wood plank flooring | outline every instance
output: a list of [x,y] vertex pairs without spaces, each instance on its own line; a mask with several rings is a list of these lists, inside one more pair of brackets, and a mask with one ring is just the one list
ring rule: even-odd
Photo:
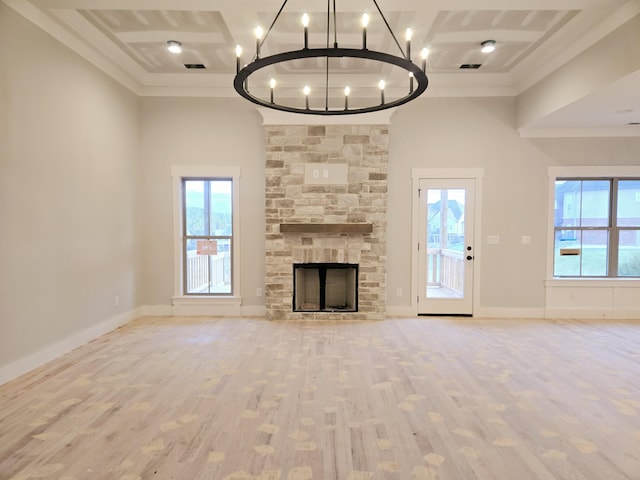
[[640,479],[640,322],[451,319],[441,318],[396,319],[379,322],[270,322],[257,318],[142,318],[0,388],[0,479],[153,479],[292,480],[328,479],[455,480],[483,479],[508,480],[595,480]]

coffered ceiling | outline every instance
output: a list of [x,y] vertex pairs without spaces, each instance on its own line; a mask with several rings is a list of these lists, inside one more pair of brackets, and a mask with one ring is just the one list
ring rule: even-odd
[[[590,129],[631,136],[640,135],[640,128],[628,124],[640,122],[640,56],[637,52],[640,32],[634,38],[634,21],[640,17],[640,0],[378,0],[378,5],[403,48],[405,28],[413,29],[412,49],[414,62],[420,62],[419,53],[424,46],[430,50],[427,68],[430,84],[425,96],[531,96],[530,104],[539,95],[549,108],[529,107],[520,124],[531,129]],[[282,4],[281,0],[2,0],[10,6],[140,96],[236,96],[232,84],[236,66],[235,45],[243,46],[243,62],[248,62],[255,53],[254,29],[258,24],[268,29]],[[262,56],[302,47],[301,13],[310,15],[309,46],[326,47],[327,7],[333,29],[333,1],[289,0],[262,46]],[[336,0],[335,35],[341,47],[360,48],[362,40],[360,17],[366,11],[371,17],[367,38],[368,48],[399,55],[398,47],[372,0]],[[406,72],[396,72],[383,64],[365,65],[357,59],[339,59],[331,67],[336,79],[341,79],[362,97],[374,95],[378,79],[384,78],[390,88],[406,88]],[[298,95],[302,84],[321,81],[327,65],[309,60],[285,63],[271,73],[278,77],[279,95]],[[602,76],[598,61],[606,56],[589,58],[589,51],[611,37],[630,25],[629,44],[614,44],[625,51],[619,66]],[[480,53],[480,42],[495,39],[497,49],[491,54]],[[183,52],[175,55],[166,50],[167,40],[181,41]],[[578,77],[567,78],[563,100],[553,85],[561,80],[562,75]],[[478,69],[462,69],[461,65],[480,64]],[[600,77],[584,85],[585,76]],[[330,46],[334,41],[334,31],[330,31]],[[184,65],[196,65],[202,68],[189,69]],[[571,82],[578,87],[571,92]]]

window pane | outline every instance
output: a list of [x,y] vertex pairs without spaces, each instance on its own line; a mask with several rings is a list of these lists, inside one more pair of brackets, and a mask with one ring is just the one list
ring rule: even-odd
[[205,199],[205,182],[200,180],[184,180],[185,204],[186,235],[193,236],[198,236],[207,235],[206,230]]
[[608,230],[585,231],[565,230],[558,230],[555,235],[554,276],[607,276],[608,252]]
[[581,232],[573,230],[563,230],[555,232],[554,270],[554,276],[580,276],[581,252]]
[[231,294],[231,239],[217,239],[217,253],[214,255],[197,255],[196,240],[191,239],[187,240],[186,281],[186,294]]
[[208,293],[209,287],[209,278],[208,255],[198,255],[196,248],[196,240],[187,240],[185,281],[186,293],[190,294],[197,293]]
[[232,180],[216,180],[209,182],[210,196],[210,223],[211,235],[218,236],[232,235],[233,228],[232,221]]
[[640,276],[640,230],[621,230],[619,238],[618,267],[618,276]]
[[610,181],[604,180],[584,180],[582,183],[582,190],[581,223],[581,227],[609,226]]
[[608,272],[608,231],[604,230],[591,230],[582,232],[582,249],[581,262],[582,276],[607,276]]
[[555,217],[554,226],[559,227],[566,227],[579,226],[586,227],[609,226],[609,213],[610,181],[606,180],[558,180],[555,184]]
[[557,180],[555,183],[555,202],[554,215],[555,221],[554,226],[559,227],[572,227],[579,226],[580,212],[581,180],[571,181]]
[[623,226],[640,227],[640,180],[620,180],[618,185],[617,226]]
[[210,281],[210,288],[209,293],[224,294],[231,294],[231,239],[221,239],[217,241],[218,247],[217,255],[209,255]]

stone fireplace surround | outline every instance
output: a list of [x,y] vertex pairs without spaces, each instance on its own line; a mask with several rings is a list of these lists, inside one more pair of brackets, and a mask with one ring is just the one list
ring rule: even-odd
[[[266,317],[271,320],[383,320],[386,315],[386,220],[387,196],[388,126],[379,124],[365,125],[278,125],[265,122],[266,148],[266,268],[265,289]],[[293,263],[359,263],[358,296],[358,313],[293,312]],[[306,163],[329,164],[347,164],[348,178],[347,183],[327,185],[305,183],[305,167]],[[280,232],[281,224],[338,224],[324,232]],[[370,232],[358,228],[350,229],[353,224],[371,225]]]

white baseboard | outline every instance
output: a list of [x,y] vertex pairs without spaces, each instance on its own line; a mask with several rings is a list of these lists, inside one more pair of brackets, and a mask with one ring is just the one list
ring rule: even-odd
[[474,313],[473,317],[484,318],[544,318],[544,308],[511,308],[489,307],[479,307]]
[[147,316],[228,316],[235,317],[239,316],[258,317],[262,317],[266,316],[266,308],[263,306],[250,306],[225,305],[153,305],[141,307],[142,315]]
[[627,319],[633,319],[640,320],[640,310],[636,309],[580,309],[558,308],[550,308],[545,310],[545,318],[570,319],[616,319],[620,320]]
[[60,356],[128,323],[142,314],[142,310],[138,308],[112,317],[96,325],[74,334],[58,342],[39,351],[28,355],[6,365],[0,366],[0,385],[16,378]]
[[242,306],[241,308],[242,316],[253,317],[266,317],[266,306]]
[[[504,308],[482,307],[475,310],[472,317],[481,318],[543,318],[544,312],[544,308]],[[397,317],[414,317],[418,316],[414,306],[398,306],[388,305],[386,309],[388,318]]]
[[148,305],[141,307],[142,315],[145,316],[173,316],[173,307],[170,305]]
[[413,317],[417,316],[415,307],[409,306],[402,306],[386,305],[386,315],[388,318],[399,317]]

